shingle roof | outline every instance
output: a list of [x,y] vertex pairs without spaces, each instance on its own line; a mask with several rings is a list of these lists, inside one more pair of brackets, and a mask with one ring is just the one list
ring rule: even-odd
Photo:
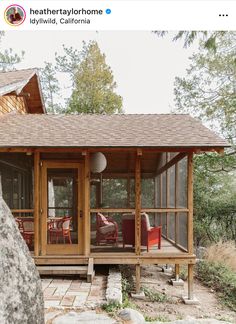
[[11,113],[0,117],[0,147],[224,147],[229,145],[225,141],[201,124],[198,120],[193,118],[188,115],[179,115],[171,114],[153,115],[144,114],[136,115],[39,115],[29,114],[23,115]]
[[32,69],[27,69],[25,70],[14,71],[6,72],[1,72],[0,75],[0,95],[3,95],[10,92],[20,90],[26,85],[36,72],[36,70]]

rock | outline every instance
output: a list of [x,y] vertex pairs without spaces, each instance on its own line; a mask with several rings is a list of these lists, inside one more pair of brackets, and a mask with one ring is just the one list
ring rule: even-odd
[[64,314],[61,315],[52,320],[52,324],[95,324],[99,323],[106,324],[115,324],[116,322],[115,320],[109,317],[105,314],[101,314],[101,313],[98,314],[94,311],[87,311],[80,313],[76,313],[78,312],[71,311],[71,312]]
[[40,278],[27,246],[22,237],[19,231],[12,214],[2,197],[1,184],[0,185],[0,267],[0,323],[19,324],[44,324],[44,307],[43,296]]
[[122,304],[122,290],[121,273],[118,271],[114,269],[110,268],[109,271],[109,275],[107,281],[106,299],[108,303],[115,303]]
[[[217,321],[219,320],[213,319],[196,319],[189,316],[187,316],[186,319],[173,321],[171,322],[166,322],[166,324],[230,324],[229,322]],[[152,322],[152,324],[163,324],[163,322],[162,322],[156,321],[158,322]]]
[[137,311],[133,309],[129,308],[124,308],[126,309],[121,310],[118,315],[123,321],[131,321],[128,323],[139,324],[143,324],[145,323],[145,319],[143,315]]

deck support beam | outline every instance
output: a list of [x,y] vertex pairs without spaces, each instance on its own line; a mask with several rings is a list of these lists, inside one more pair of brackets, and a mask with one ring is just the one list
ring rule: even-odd
[[140,264],[136,264],[136,294],[139,294],[140,292],[141,286],[140,282],[141,276],[141,268]]

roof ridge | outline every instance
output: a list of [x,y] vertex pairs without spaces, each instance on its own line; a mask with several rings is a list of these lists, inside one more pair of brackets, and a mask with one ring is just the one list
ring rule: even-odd
[[1,71],[0,74],[9,73],[17,72],[28,71],[35,71],[35,73],[38,69],[39,71],[39,68],[26,68],[24,69],[20,69],[8,71]]

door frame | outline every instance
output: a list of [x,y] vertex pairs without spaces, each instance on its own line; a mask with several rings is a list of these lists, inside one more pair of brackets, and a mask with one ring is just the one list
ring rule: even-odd
[[[42,160],[41,163],[41,191],[41,220],[40,225],[41,253],[42,256],[49,255],[81,255],[83,250],[83,242],[84,238],[83,233],[83,194],[83,181],[84,167],[83,163],[79,162],[74,162],[54,161]],[[76,211],[77,209],[77,221],[78,227],[77,231],[78,237],[77,236],[78,242],[77,244],[47,244],[47,224],[48,202],[48,188],[47,173],[48,169],[77,169],[78,174],[77,193],[77,202],[78,200]]]

